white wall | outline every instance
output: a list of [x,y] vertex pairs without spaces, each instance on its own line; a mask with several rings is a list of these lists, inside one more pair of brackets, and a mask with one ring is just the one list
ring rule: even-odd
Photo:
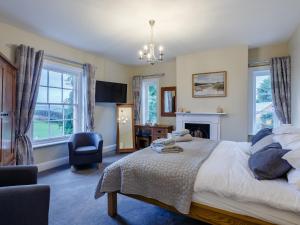
[[[51,55],[76,61],[83,63],[90,63],[96,66],[96,79],[99,80],[111,81],[129,83],[129,67],[125,66],[102,57],[85,52],[57,42],[9,25],[0,22],[0,52],[7,56],[12,62],[14,59],[14,46],[21,44],[24,44],[32,46],[36,48],[36,50],[41,49],[45,50],[45,53]],[[104,146],[112,145],[116,143],[115,136],[116,123],[115,116],[115,108],[114,104],[97,104],[95,111],[95,117],[96,131],[102,134],[104,138]],[[36,149],[34,150],[35,158],[37,163],[48,161],[67,156],[68,154],[67,149],[67,145],[63,144]],[[128,90],[128,100],[131,101],[131,88],[129,85]]]
[[300,127],[300,26],[299,26],[292,36],[289,42],[289,50],[291,58],[291,74],[292,84],[291,89],[292,95],[291,93],[292,99],[292,104],[291,108],[292,110],[292,123],[298,127]]
[[[219,106],[223,107],[228,116],[223,116],[221,124],[221,139],[226,140],[247,141],[247,129],[248,109],[247,111],[248,97],[247,93],[248,87],[248,46],[238,46],[230,48],[214,50],[180,56],[176,58],[176,71],[177,75],[176,79],[177,83],[177,99],[178,107],[182,107],[190,110],[193,112],[216,112],[216,108]],[[192,74],[203,72],[210,72],[223,71],[227,71],[227,97],[203,98],[192,98]]]
[[[163,87],[176,86],[176,60],[171,60],[173,61],[165,62],[153,65],[149,65],[135,66],[131,68],[131,73],[130,71],[131,76],[138,75],[148,75],[164,73],[166,75],[162,77],[159,79],[160,87]],[[176,121],[175,117],[161,117],[160,114],[160,101],[159,104],[159,123],[164,124],[169,124],[174,126],[175,128]],[[160,94],[160,89],[159,91],[159,96]]]

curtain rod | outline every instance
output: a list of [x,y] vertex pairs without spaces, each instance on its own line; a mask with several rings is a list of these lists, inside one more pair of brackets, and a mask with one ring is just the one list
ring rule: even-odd
[[72,60],[66,59],[59,57],[47,54],[46,54],[43,56],[47,59],[51,60],[65,62],[71,64],[77,65],[78,66],[83,67],[84,64],[82,63],[77,62]]
[[248,67],[254,67],[265,66],[269,66],[270,64],[270,60],[264,60],[260,61],[256,60],[257,61],[251,61],[248,63]]
[[165,73],[162,73],[158,74],[146,75],[142,75],[143,78],[150,77],[161,77],[165,75]]

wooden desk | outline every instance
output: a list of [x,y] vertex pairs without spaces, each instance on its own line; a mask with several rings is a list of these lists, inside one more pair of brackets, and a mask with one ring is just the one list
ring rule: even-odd
[[[167,138],[167,134],[171,132],[173,130],[173,126],[169,125],[157,125],[153,126],[145,125],[135,125],[135,137],[136,149],[139,149],[144,148],[150,145],[152,141],[153,141],[160,138]],[[140,143],[142,142],[146,143],[144,144]]]

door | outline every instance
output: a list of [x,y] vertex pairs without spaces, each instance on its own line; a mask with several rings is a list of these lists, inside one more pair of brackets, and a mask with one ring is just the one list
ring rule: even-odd
[[14,147],[15,137],[14,133],[15,133],[14,129],[15,105],[15,95],[16,73],[14,68],[8,64],[2,61],[0,69],[1,71],[0,77],[2,78],[0,82],[1,87],[1,112],[0,117],[1,139],[1,165],[7,165],[14,164]]

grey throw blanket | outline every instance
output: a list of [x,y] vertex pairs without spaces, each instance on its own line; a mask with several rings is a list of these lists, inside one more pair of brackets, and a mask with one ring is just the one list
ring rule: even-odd
[[119,191],[125,194],[134,194],[155,199],[161,202],[174,207],[180,212],[185,214],[189,213],[190,206],[192,199],[194,184],[198,171],[203,162],[208,158],[210,154],[219,142],[206,139],[196,139],[190,142],[176,143],[185,150],[179,153],[162,154],[158,154],[149,148],[138,151],[112,164],[105,169],[101,177],[95,193],[95,198],[99,198],[107,192]]

